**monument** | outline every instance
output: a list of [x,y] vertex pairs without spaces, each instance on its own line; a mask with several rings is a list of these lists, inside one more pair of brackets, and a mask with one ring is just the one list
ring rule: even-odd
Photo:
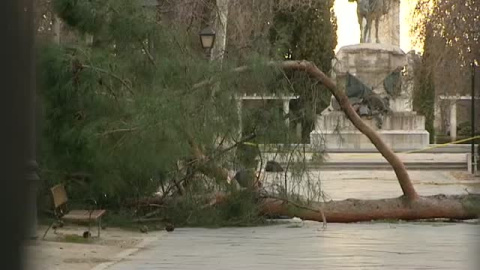
[[[399,0],[348,0],[357,2],[357,11],[361,32],[360,43],[340,48],[333,62],[332,78],[335,80],[340,91],[345,91],[352,105],[363,121],[376,130],[387,144],[395,150],[421,149],[429,145],[429,134],[425,129],[425,118],[412,110],[413,66],[411,59],[414,55],[403,52],[399,47],[400,40],[399,15]],[[315,126],[315,130],[310,134],[312,145],[331,150],[343,149],[348,150],[363,150],[375,148],[366,136],[357,130],[341,110],[333,97],[331,105],[318,116]]]

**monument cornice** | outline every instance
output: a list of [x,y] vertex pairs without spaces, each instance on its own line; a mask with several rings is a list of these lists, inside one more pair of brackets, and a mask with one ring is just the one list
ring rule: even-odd
[[398,46],[389,44],[377,43],[358,43],[360,44],[349,45],[342,47],[341,50],[344,54],[345,52],[352,53],[358,53],[366,51],[370,51],[373,53],[386,52],[397,55],[405,55],[406,53]]

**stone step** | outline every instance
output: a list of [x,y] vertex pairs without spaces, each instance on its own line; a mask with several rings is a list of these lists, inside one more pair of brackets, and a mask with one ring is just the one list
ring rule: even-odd
[[[305,151],[309,153],[318,152],[339,153],[379,153],[377,149],[332,149],[327,151],[320,147],[316,147],[310,144],[279,144],[273,145],[260,145],[261,150],[265,148],[270,149],[266,151],[264,149],[263,153],[275,154],[274,149],[278,148],[293,149],[301,149],[305,148]],[[430,144],[423,149],[414,148],[396,149],[395,152],[400,154],[408,152],[419,153],[458,153],[456,154],[464,153],[466,154],[471,152],[471,144],[451,144],[447,145],[443,144]],[[478,149],[478,144],[475,144],[475,149]]]
[[[309,169],[328,170],[392,170],[391,166],[385,162],[334,162],[316,163],[310,162],[306,165]],[[405,165],[408,170],[421,170],[430,171],[434,170],[453,171],[463,170],[467,171],[467,162],[406,162]],[[285,162],[282,166],[286,166]]]
[[[444,145],[434,144],[430,144],[427,148],[423,149],[400,149],[394,152],[399,153],[409,152],[420,153],[471,153],[471,144]],[[374,149],[360,149],[356,150],[346,149],[336,149],[327,151],[330,153],[378,153],[378,150]],[[475,148],[479,147],[475,144]]]

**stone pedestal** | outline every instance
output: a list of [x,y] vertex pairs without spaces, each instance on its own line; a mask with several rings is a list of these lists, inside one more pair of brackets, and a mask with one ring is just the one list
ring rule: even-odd
[[[401,90],[394,96],[390,95],[385,89],[383,82],[393,71],[403,70],[409,63],[407,56],[399,47],[392,45],[369,43],[355,45],[347,46],[340,49],[333,64],[333,76],[340,91],[346,91],[347,73],[352,74],[381,97],[389,97],[390,113],[382,116],[383,123],[379,129],[372,117],[361,117],[365,122],[378,132],[387,145],[396,150],[419,149],[427,147],[429,143],[429,134],[425,129],[425,117],[414,113],[412,107],[410,85],[402,85]],[[338,149],[365,150],[375,148],[368,138],[355,128],[342,112],[333,104],[319,115],[316,122],[315,129],[311,134],[311,143],[316,146],[332,150]]]
[[[310,134],[311,140],[311,144],[329,150],[373,150],[375,147],[366,136],[356,129],[342,111],[333,111],[328,114],[318,116],[315,126],[315,130]],[[425,118],[413,112],[397,112],[385,117],[382,128],[378,129],[375,124],[373,119],[363,118],[362,120],[379,133],[384,142],[395,150],[402,150],[421,149],[429,146],[429,133],[425,129]]]
[[[388,75],[395,70],[403,68],[408,63],[406,55],[399,47],[385,44],[369,43],[364,43],[360,44],[342,47],[337,54],[336,58],[333,62],[333,72],[332,76],[336,80],[338,89],[345,91],[347,73],[352,74],[373,90],[377,94],[383,97],[387,95],[383,82]],[[403,110],[404,104],[396,104],[401,96],[394,102],[392,98],[391,108],[395,111],[399,111]]]

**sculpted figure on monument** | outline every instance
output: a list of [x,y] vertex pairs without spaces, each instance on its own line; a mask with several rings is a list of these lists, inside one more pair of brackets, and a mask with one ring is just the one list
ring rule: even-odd
[[[357,1],[357,12],[358,20],[360,27],[360,43],[367,43],[371,42],[371,29],[373,21],[375,22],[375,33],[376,43],[380,43],[380,41],[378,33],[379,29],[379,25],[381,17],[387,14],[389,10],[391,0],[349,0],[349,2]],[[364,26],[364,20],[366,21]]]
[[[429,133],[425,129],[425,117],[416,113],[411,103],[415,69],[413,64],[414,54],[408,55],[400,48],[400,6],[401,0],[347,0],[357,4],[357,12],[361,35],[361,44],[353,44],[340,47],[332,63],[332,74],[337,84],[338,89],[346,94],[351,105],[356,114],[368,125],[375,128],[391,149],[424,149],[429,143]],[[356,128],[341,109],[336,99],[332,98],[330,106],[321,112],[315,123],[315,130],[310,134],[311,144],[327,149],[375,149],[375,145]],[[376,40],[370,41],[371,32],[375,32]]]
[[[377,127],[381,130],[383,123],[383,118],[391,112],[389,105],[390,95],[382,97],[374,92],[372,88],[366,85],[353,75],[347,72],[346,83],[345,88],[347,96],[352,106],[359,116],[363,117],[372,118],[376,120]],[[338,104],[334,99],[332,105],[334,110],[341,110]]]

